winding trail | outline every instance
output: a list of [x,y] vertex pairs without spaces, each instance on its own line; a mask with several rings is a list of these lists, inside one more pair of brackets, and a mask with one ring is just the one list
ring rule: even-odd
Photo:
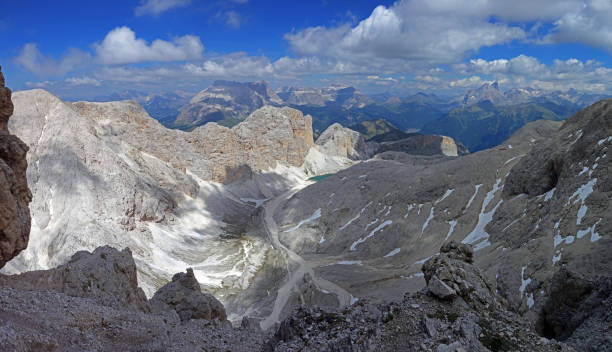
[[[317,278],[311,265],[296,253],[282,244],[278,237],[278,226],[274,219],[274,214],[279,204],[288,199],[304,187],[299,186],[293,188],[274,198],[264,203],[264,222],[266,230],[273,247],[283,252],[287,263],[288,278],[278,290],[272,313],[262,321],[260,325],[262,329],[266,330],[276,323],[280,321],[280,314],[287,303],[295,286],[302,279],[305,274],[309,274],[318,288],[327,291],[336,295],[340,306],[344,306],[350,304],[352,295],[339,286],[329,281],[322,278]],[[292,266],[298,266],[292,272],[291,268]]]

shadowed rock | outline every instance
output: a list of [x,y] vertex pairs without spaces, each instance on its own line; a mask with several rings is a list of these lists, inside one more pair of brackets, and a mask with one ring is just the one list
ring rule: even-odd
[[144,293],[138,286],[137,277],[137,270],[129,247],[121,251],[108,246],[98,248],[91,253],[86,251],[81,251],[74,254],[68,263],[49,270],[32,271],[17,275],[0,277],[0,286],[8,286],[16,289],[38,291],[51,291],[63,293],[69,296],[77,297],[90,298],[102,305],[122,309],[129,309],[144,312],[152,311]]
[[27,185],[26,172],[27,166],[26,155],[28,148],[21,140],[8,133],[8,121],[13,112],[13,105],[11,99],[11,91],[4,86],[4,78],[0,70],[0,268],[27,247],[31,223],[30,213],[28,206],[32,197]]
[[225,310],[222,304],[213,296],[207,293],[201,293],[199,283],[195,277],[192,269],[188,268],[186,273],[178,273],[173,276],[172,281],[167,284],[158,290],[150,301],[153,307],[154,311],[160,312],[170,310],[175,310],[180,317],[181,321],[186,321],[192,319],[204,319],[208,320],[217,319],[224,321],[227,319]]

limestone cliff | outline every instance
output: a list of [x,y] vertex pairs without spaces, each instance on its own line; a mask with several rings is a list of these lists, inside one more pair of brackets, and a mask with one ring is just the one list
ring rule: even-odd
[[26,176],[27,163],[26,158],[28,147],[19,139],[8,132],[8,121],[13,112],[13,105],[11,99],[11,91],[7,88],[0,67],[0,268],[4,266],[6,262],[10,260],[26,248],[29,236],[31,221],[28,205],[31,200],[31,194],[28,188]]

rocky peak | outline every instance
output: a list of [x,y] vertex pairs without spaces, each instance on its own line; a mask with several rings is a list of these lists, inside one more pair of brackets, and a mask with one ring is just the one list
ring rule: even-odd
[[487,100],[496,105],[504,102],[505,98],[504,94],[499,88],[498,82],[496,81],[492,83],[485,83],[480,87],[476,89],[469,90],[463,97],[461,103],[467,106],[476,104]]
[[26,155],[28,148],[20,139],[10,134],[8,130],[8,122],[14,109],[11,97],[11,90],[4,86],[5,81],[0,68],[0,268],[27,247],[31,223],[30,212],[28,206],[32,197],[27,183],[26,172],[27,166]]
[[358,160],[366,158],[368,156],[365,139],[359,132],[344,127],[338,123],[334,123],[325,130],[317,139],[316,144],[322,148],[325,154],[347,158],[354,160]]

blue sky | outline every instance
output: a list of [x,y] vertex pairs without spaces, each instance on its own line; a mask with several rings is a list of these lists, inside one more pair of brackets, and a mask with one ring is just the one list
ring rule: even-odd
[[77,1],[24,1],[3,1],[0,7],[0,36],[3,42],[0,60],[8,85],[14,89],[44,88],[64,97],[87,97],[129,89],[148,91],[184,90],[198,91],[217,79],[245,81],[267,80],[275,87],[287,85],[321,86],[336,83],[353,85],[368,93],[388,91],[401,96],[421,91],[445,94],[458,92],[497,80],[504,89],[527,86],[550,90],[574,89],[600,93],[611,93],[612,73],[612,0],[505,0],[289,1],[228,0],[224,1],[160,0],[89,2]]

